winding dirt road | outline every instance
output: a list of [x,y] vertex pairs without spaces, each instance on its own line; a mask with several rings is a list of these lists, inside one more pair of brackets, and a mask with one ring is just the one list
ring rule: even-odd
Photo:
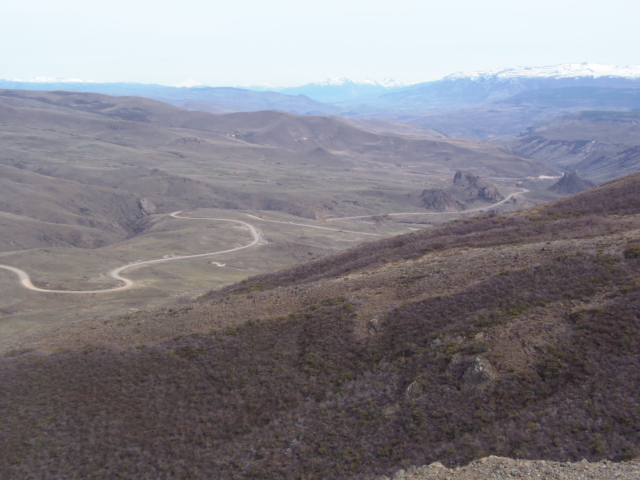
[[[382,214],[388,216],[422,215],[441,215],[462,214],[485,211],[492,209],[497,206],[502,205],[516,196],[529,192],[529,190],[524,188],[520,188],[521,192],[516,192],[510,195],[503,200],[489,206],[473,209],[465,210],[457,212],[417,212],[395,213]],[[378,213],[373,215],[369,215],[346,217],[342,217],[326,219],[326,222],[346,220],[352,220],[364,218],[369,218],[380,215]]]
[[[120,286],[98,290],[58,290],[44,289],[34,286],[28,273],[21,269],[0,263],[0,268],[15,273],[18,277],[20,284],[25,288],[37,292],[61,294],[87,294],[110,293],[129,289],[135,286],[135,282],[122,276],[121,273],[128,269],[165,262],[217,255],[239,251],[256,245],[261,238],[254,226],[249,223],[239,220],[224,219],[203,217],[187,217],[179,216],[181,210],[168,215],[176,219],[199,220],[216,221],[236,223],[246,226],[249,230],[253,239],[251,243],[243,246],[221,251],[141,261],[125,265],[109,271],[107,275],[124,284]],[[501,201],[489,206],[457,212],[413,212],[384,214],[390,216],[415,215],[449,215],[457,213],[463,214],[488,210],[505,203],[515,197],[530,191],[521,187],[520,192],[513,193]],[[250,214],[245,214],[249,217],[257,220],[275,223],[287,224],[309,228],[364,235],[381,236],[380,234],[360,232],[303,224],[264,219]],[[354,220],[374,217],[375,215],[368,215],[327,219],[326,221]]]
[[122,276],[121,273],[128,269],[165,262],[217,255],[238,251],[254,246],[259,242],[260,237],[254,226],[246,222],[238,220],[223,219],[202,217],[187,217],[179,216],[180,211],[168,215],[177,219],[200,220],[217,221],[237,223],[246,226],[249,230],[253,239],[251,243],[243,246],[221,251],[156,259],[132,263],[119,267],[108,272],[108,276],[125,284],[117,287],[95,290],[58,290],[44,289],[34,286],[28,273],[21,269],[7,265],[0,264],[0,269],[4,269],[15,273],[18,277],[21,285],[27,289],[38,292],[62,294],[86,294],[109,293],[129,289],[135,286],[135,282]]
[[279,221],[268,219],[263,218],[250,214],[244,214],[249,217],[257,220],[266,222],[282,224],[298,226],[317,229],[324,230],[339,232],[344,233],[356,234],[370,236],[383,236],[383,235],[375,233],[360,232],[341,229],[325,227],[306,224],[297,223],[288,221]]

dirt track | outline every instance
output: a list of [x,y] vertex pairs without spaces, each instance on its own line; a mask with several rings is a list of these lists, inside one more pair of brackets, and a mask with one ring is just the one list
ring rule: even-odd
[[254,226],[246,222],[238,220],[198,217],[183,217],[178,215],[182,212],[180,211],[169,214],[170,217],[180,219],[218,221],[238,223],[247,227],[251,233],[253,239],[251,243],[243,246],[221,251],[156,259],[136,262],[119,267],[108,272],[108,275],[116,280],[124,283],[124,285],[100,290],[58,290],[44,289],[34,286],[28,273],[21,269],[7,265],[0,264],[0,268],[13,272],[18,276],[21,285],[26,289],[39,292],[61,294],[85,294],[108,293],[125,290],[132,288],[136,285],[133,281],[121,276],[121,273],[131,268],[151,265],[157,263],[201,257],[210,256],[233,252],[251,247],[257,244],[260,240],[260,236]]

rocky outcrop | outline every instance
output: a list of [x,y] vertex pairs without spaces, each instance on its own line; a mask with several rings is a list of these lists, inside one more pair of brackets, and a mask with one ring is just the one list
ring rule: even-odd
[[489,361],[481,357],[476,357],[474,362],[465,372],[462,378],[462,386],[463,390],[468,390],[480,388],[492,382],[496,378],[497,373]]
[[454,177],[453,186],[451,189],[452,193],[461,201],[468,201],[472,202],[476,200],[480,200],[490,202],[497,202],[503,200],[503,196],[494,185],[467,171],[457,171]]
[[467,171],[457,171],[454,177],[453,183],[455,186],[466,187],[476,187],[481,177],[474,175]]
[[142,212],[146,215],[152,215],[157,213],[158,211],[158,207],[152,202],[148,199],[147,198],[143,198],[139,200],[139,205]]
[[426,189],[418,193],[413,193],[408,196],[414,205],[433,210],[444,211],[457,211],[464,210],[467,203],[472,203],[476,201],[480,201],[494,203],[501,201],[505,197],[497,190],[496,186],[467,171],[457,171],[454,177],[453,184],[449,188],[430,189]]
[[595,184],[589,180],[583,178],[576,172],[567,172],[559,181],[547,189],[555,193],[569,195],[579,193],[589,189],[595,187]]
[[419,197],[421,204],[424,208],[441,211],[458,211],[463,209],[464,207],[462,203],[455,199],[451,192],[445,189],[427,189],[422,191]]

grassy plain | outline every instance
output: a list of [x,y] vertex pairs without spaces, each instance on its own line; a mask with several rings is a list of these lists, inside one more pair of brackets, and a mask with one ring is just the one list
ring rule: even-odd
[[[124,276],[136,282],[135,288],[119,292],[78,295],[32,292],[17,284],[17,277],[9,271],[0,270],[0,334],[7,345],[23,334],[29,334],[43,325],[104,317],[171,305],[177,301],[188,301],[212,289],[219,288],[258,274],[270,272],[295,264],[315,259],[371,241],[413,231],[471,214],[457,213],[376,217],[332,222],[306,219],[278,212],[201,209],[184,212],[184,216],[236,219],[255,225],[262,239],[257,246],[235,252],[137,267],[124,272]],[[251,237],[247,228],[241,225],[211,220],[176,219],[166,215],[155,215],[143,234],[100,248],[49,247],[2,253],[0,262],[23,269],[30,274],[35,285],[42,288],[66,290],[91,290],[111,288],[120,284],[106,274],[114,268],[137,261],[227,250],[250,243]],[[520,205],[507,204],[497,207],[503,211],[516,210]]]

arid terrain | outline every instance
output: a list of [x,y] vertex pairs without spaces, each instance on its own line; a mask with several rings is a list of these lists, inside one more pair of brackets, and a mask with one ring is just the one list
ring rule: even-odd
[[636,172],[640,167],[640,147],[639,143],[640,123],[640,112],[584,111],[573,115],[563,116],[534,125],[516,137],[504,142],[509,147],[563,170],[576,170],[583,176],[599,183]]
[[[540,160],[477,140],[452,139],[432,130],[387,121],[297,115],[276,111],[217,114],[186,110],[148,99],[83,93],[0,90],[0,342],[0,447],[6,454],[0,464],[1,478],[357,478],[558,478],[635,478],[640,450],[640,404],[632,392],[640,390],[640,202],[640,173],[597,186],[573,172],[561,176],[560,170],[578,165],[589,177],[601,180],[635,169],[631,156],[617,162],[616,152],[632,150],[633,113],[571,115],[532,129],[513,146]],[[586,157],[580,137],[601,134],[598,157]]]
[[107,2],[4,2],[0,19],[0,37],[6,40],[0,71],[0,480],[640,480],[640,83],[638,2],[366,2],[158,2],[119,0]]
[[[504,215],[484,214],[377,241],[275,272],[262,274],[161,310],[142,310],[106,319],[72,321],[40,328],[5,348],[1,374],[7,393],[2,399],[2,448],[12,454],[0,467],[4,476],[22,477],[46,471],[52,476],[119,475],[209,478],[371,478],[438,461],[450,467],[491,455],[523,459],[629,461],[639,454],[639,404],[631,393],[638,390],[640,220],[638,198],[639,174],[545,205]],[[621,475],[633,471],[637,464],[615,464]]]
[[[273,111],[219,115],[189,111],[148,99],[65,92],[31,92],[4,90],[0,92],[0,263],[24,272],[40,290],[105,290],[124,285],[108,272],[136,262],[229,250],[252,240],[247,228],[227,222],[177,220],[168,214],[184,210],[186,215],[248,222],[259,231],[260,241],[251,248],[217,257],[199,257],[129,269],[123,274],[137,284],[131,290],[75,296],[29,291],[21,287],[15,270],[0,272],[0,329],[4,342],[12,342],[14,334],[49,324],[111,316],[170,304],[200,295],[209,289],[367,242],[458,217],[417,205],[410,197],[413,192],[450,185],[457,169],[471,169],[475,175],[489,176],[505,197],[518,193],[518,197],[495,208],[505,212],[545,200],[514,186],[518,178],[558,175],[556,169],[483,142],[447,139],[438,133],[386,122],[356,121],[353,126],[333,117],[304,117]],[[457,204],[457,211],[491,208],[494,199],[474,197]],[[408,135],[370,131],[406,128]],[[334,223],[331,218],[360,217]],[[426,215],[403,215],[414,211]]]

